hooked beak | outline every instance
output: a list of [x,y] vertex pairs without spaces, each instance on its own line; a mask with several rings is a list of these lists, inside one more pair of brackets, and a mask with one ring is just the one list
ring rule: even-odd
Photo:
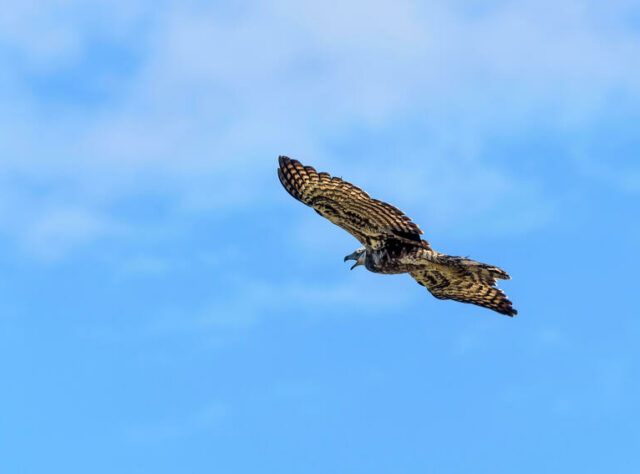
[[357,251],[354,252],[344,257],[344,262],[348,261],[349,260],[358,260],[359,256],[359,252]]
[[356,263],[350,268],[352,271],[355,267],[364,264],[360,262],[361,251],[356,251],[344,257],[344,261],[352,260],[356,260]]

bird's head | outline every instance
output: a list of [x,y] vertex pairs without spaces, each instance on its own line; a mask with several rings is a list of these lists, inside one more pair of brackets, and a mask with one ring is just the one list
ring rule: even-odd
[[343,258],[345,262],[349,260],[355,260],[356,262],[351,268],[351,270],[360,265],[364,265],[364,263],[366,255],[366,250],[365,248],[361,248]]

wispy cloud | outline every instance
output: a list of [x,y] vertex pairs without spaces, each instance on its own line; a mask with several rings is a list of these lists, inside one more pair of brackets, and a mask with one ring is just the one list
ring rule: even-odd
[[[233,285],[234,289],[226,294],[218,293],[213,301],[199,309],[174,309],[166,312],[146,329],[156,334],[179,331],[189,332],[196,331],[207,331],[212,332],[242,330],[252,328],[262,323],[266,317],[272,318],[282,314],[296,314],[296,318],[314,314],[321,309],[326,316],[336,313],[341,314],[350,309],[366,310],[366,314],[381,315],[410,304],[412,300],[408,281],[382,281],[368,278],[366,288],[360,283],[360,278],[355,277],[347,281],[336,282],[329,285],[311,281],[307,282],[295,281],[268,282],[264,281],[243,281]],[[385,291],[380,291],[383,284]],[[361,275],[365,278],[369,275]]]
[[126,226],[96,208],[66,202],[62,200],[53,202],[31,195],[23,190],[19,192],[9,187],[0,192],[0,232],[14,239],[22,250],[45,260],[55,260],[76,249],[81,248],[98,238],[122,236],[127,233]]
[[[492,211],[499,202],[515,202],[524,188],[527,200],[513,212],[527,217],[516,221],[509,216],[495,227],[508,232],[542,224],[553,209],[534,177],[521,175],[490,161],[489,139],[523,133],[535,122],[560,129],[590,128],[615,91],[624,91],[631,100],[639,100],[640,68],[630,66],[640,54],[640,38],[625,21],[635,7],[626,1],[602,5],[572,0],[553,7],[554,17],[547,15],[551,2],[523,2],[490,6],[479,3],[398,1],[394,4],[355,1],[318,5],[281,0],[244,9],[222,9],[197,2],[139,3],[134,7],[124,2],[99,2],[89,11],[77,1],[27,3],[2,19],[0,61],[6,66],[0,77],[8,100],[0,121],[11,132],[5,141],[0,176],[20,176],[24,192],[29,194],[26,233],[8,232],[29,243],[53,232],[60,243],[67,237],[60,231],[51,231],[60,218],[42,216],[48,204],[63,206],[60,194],[73,193],[83,204],[85,217],[82,231],[76,214],[75,232],[68,231],[68,249],[79,240],[88,241],[110,232],[113,226],[100,222],[116,203],[145,194],[160,195],[176,203],[179,213],[201,213],[263,201],[273,177],[273,161],[278,153],[289,153],[331,170],[343,154],[331,149],[355,131],[385,135],[403,122],[432,146],[388,160],[395,147],[350,164],[366,171],[383,162],[396,196],[426,203],[428,219],[445,219],[467,213],[470,218]],[[102,83],[110,100],[89,105],[77,100],[72,87],[67,95],[30,86],[25,76],[53,77],[63,71],[78,83]],[[90,54],[96,44],[116,45],[134,65],[119,70],[120,56]],[[633,190],[637,181],[610,168],[612,179]],[[54,192],[37,193],[38,185],[48,181]],[[9,219],[0,223],[6,230],[18,224]],[[60,9],[74,13],[60,22]]]
[[103,236],[118,232],[119,226],[108,219],[82,209],[54,209],[34,221],[32,226],[26,230],[25,246],[37,254],[48,257],[55,257],[75,246],[83,245],[98,236]]

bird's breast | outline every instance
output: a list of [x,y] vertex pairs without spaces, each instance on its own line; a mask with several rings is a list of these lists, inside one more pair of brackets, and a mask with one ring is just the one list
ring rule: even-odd
[[430,263],[425,257],[423,248],[414,246],[388,245],[383,248],[374,250],[367,250],[364,264],[366,268],[372,272],[390,274],[406,273],[422,269]]
[[365,266],[369,271],[377,273],[391,274],[405,273],[412,270],[409,267],[387,251],[383,249],[367,253],[365,260]]

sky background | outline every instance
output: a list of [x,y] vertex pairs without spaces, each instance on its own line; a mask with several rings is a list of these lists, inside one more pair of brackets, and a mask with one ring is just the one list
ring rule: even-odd
[[[640,469],[640,311],[637,306],[640,229],[640,6],[637,1],[360,1],[356,0],[243,2],[27,0],[2,3],[0,10],[0,420],[0,469],[4,473],[390,473],[637,473]],[[341,258],[360,246],[356,240],[287,195],[275,176],[279,153],[340,176],[402,209],[419,224],[435,249],[501,266],[514,278],[501,284],[520,314],[512,319],[475,306],[437,300],[406,275],[386,276],[348,268]]]

